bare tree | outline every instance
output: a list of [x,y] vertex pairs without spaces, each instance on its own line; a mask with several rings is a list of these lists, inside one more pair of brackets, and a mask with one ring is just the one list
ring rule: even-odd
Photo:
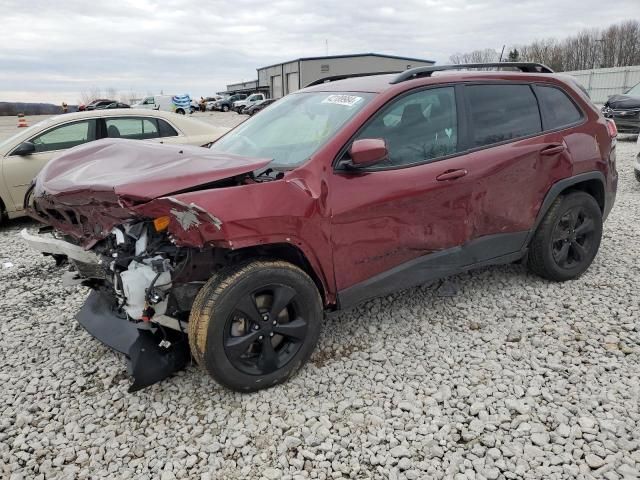
[[640,64],[640,22],[633,20],[611,25],[603,30],[595,29],[584,30],[559,42],[555,39],[537,40],[528,45],[519,47],[522,60],[544,63],[557,71],[565,71],[580,70],[603,67],[616,67]]
[[[586,29],[562,40],[552,38],[538,39],[526,45],[516,45],[509,47],[511,51],[517,49],[521,61],[539,62],[547,65],[556,71],[565,71],[580,70],[604,67],[613,67],[635,65],[640,64],[640,20],[629,20],[621,23],[612,25],[604,29]],[[496,61],[499,55],[493,48],[465,53],[456,53],[450,56],[450,62],[462,64],[469,63],[483,63]]]
[[102,94],[101,89],[97,87],[93,86],[87,90],[80,91],[80,98],[79,102],[85,105],[96,99],[100,98]]
[[465,53],[455,53],[451,55],[449,59],[451,63],[455,64],[478,63],[484,63],[495,62],[499,59],[499,54],[496,50],[492,49],[486,49],[482,50],[476,50],[471,52]]
[[110,87],[105,90],[105,97],[108,99],[116,99],[117,95],[118,96],[118,90],[112,87]]

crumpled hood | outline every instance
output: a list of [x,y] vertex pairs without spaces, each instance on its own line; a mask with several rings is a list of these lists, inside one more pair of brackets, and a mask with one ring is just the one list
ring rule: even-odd
[[261,159],[214,152],[201,147],[159,144],[135,140],[105,139],[74,148],[50,161],[36,178],[35,196],[88,192],[108,192],[135,202],[142,202],[187,189],[250,172],[266,166],[272,159]]
[[636,108],[640,108],[640,96],[633,96],[621,94],[611,96],[605,104],[605,106],[615,109]]

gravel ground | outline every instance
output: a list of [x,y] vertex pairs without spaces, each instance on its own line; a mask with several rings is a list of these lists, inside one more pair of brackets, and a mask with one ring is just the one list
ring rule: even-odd
[[14,264],[0,269],[0,382],[0,477],[5,478],[148,478],[243,479],[368,478],[411,479],[586,478],[640,478],[640,326],[638,302],[640,187],[632,175],[633,143],[627,138],[618,143],[620,182],[617,203],[607,223],[601,250],[590,270],[576,281],[556,285],[535,277],[517,265],[485,269],[454,277],[443,285],[426,286],[376,300],[327,320],[319,346],[310,363],[285,385],[245,396],[224,390],[195,366],[146,390],[129,395],[124,359],[104,348],[81,329],[73,319],[88,292],[83,288],[61,286],[60,272],[51,261],[28,250],[16,236],[20,228],[33,225],[24,219],[0,228],[0,260]]

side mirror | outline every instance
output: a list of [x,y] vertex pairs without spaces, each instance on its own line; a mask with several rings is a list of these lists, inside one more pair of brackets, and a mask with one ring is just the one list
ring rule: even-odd
[[370,139],[358,139],[353,142],[348,151],[351,161],[352,166],[357,168],[362,167],[366,167],[374,165],[388,159],[388,152],[385,140],[378,138],[374,138]]
[[35,145],[32,142],[26,141],[22,143],[10,154],[13,155],[23,156],[28,155],[35,153],[36,151]]

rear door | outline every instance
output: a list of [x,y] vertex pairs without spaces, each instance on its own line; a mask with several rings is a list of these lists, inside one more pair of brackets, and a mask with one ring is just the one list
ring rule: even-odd
[[96,127],[97,123],[95,119],[87,119],[53,127],[29,139],[35,145],[35,153],[28,155],[9,155],[4,160],[3,172],[16,210],[22,210],[23,201],[26,191],[32,180],[52,157],[70,148],[92,141],[96,140]]
[[530,84],[467,84],[463,89],[469,129],[467,164],[469,168],[469,178],[473,183],[473,200],[470,205],[469,217],[474,238],[493,236],[504,245],[505,240],[499,240],[498,235],[510,234],[509,240],[511,247],[522,247],[528,232],[533,226],[538,209],[553,179],[559,176],[568,176],[571,166],[571,160],[561,134],[557,132],[544,134],[538,102]]

